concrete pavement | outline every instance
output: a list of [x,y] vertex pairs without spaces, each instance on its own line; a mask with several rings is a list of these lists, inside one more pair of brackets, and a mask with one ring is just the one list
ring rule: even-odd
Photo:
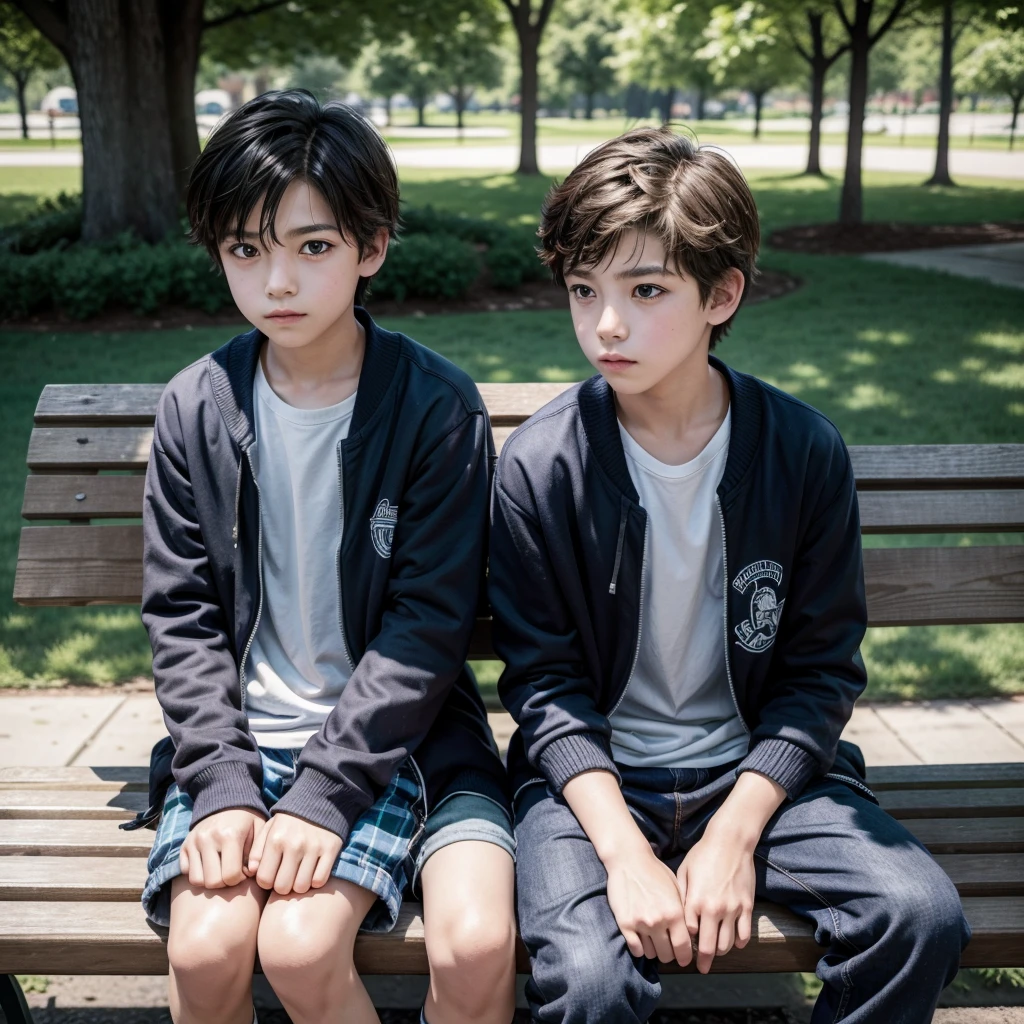
[[[518,165],[519,151],[517,144],[486,144],[427,146],[399,145],[392,146],[399,168],[512,171]],[[952,149],[949,156],[951,175],[1024,180],[1024,149],[1015,152]],[[798,172],[806,165],[807,146],[763,142],[730,144],[722,147],[742,169],[767,169]],[[929,175],[934,168],[934,152],[929,148],[886,146],[866,146],[863,152],[862,166],[865,170],[902,172]],[[79,149],[0,150],[0,167],[62,166],[71,167],[81,166],[82,155]],[[543,169],[548,172],[569,170],[599,143],[541,144],[537,157]],[[824,144],[821,148],[821,166],[830,171],[842,170],[845,163],[845,146]]]
[[1024,242],[952,247],[887,253],[868,254],[864,258],[874,261],[942,272],[958,276],[985,280],[991,283],[1024,290]]
[[[76,692],[36,694],[30,692],[7,692],[0,699],[0,766],[119,765],[147,765],[151,747],[165,733],[159,707],[152,692],[80,694]],[[942,700],[919,703],[863,703],[858,706],[844,736],[861,746],[869,765],[1024,761],[1024,697],[964,701]],[[499,746],[504,750],[512,731],[512,720],[501,711],[489,716]]]

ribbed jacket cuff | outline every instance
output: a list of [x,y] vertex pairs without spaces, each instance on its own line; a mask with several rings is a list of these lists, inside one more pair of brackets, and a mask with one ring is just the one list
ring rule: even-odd
[[585,732],[566,735],[551,742],[543,749],[539,757],[539,768],[556,793],[560,794],[566,784],[577,775],[590,770],[602,770],[610,772],[621,782],[619,774],[612,758],[608,741],[598,733]]
[[188,792],[194,804],[190,828],[206,817],[224,810],[244,808],[250,809],[266,816],[268,811],[261,794],[261,786],[253,779],[251,766],[241,761],[226,761],[215,763],[200,771],[188,785]]
[[286,813],[303,819],[337,834],[345,844],[356,820],[369,807],[364,794],[311,767],[303,767],[293,785],[273,807],[271,814]]
[[782,786],[790,800],[795,799],[819,770],[818,764],[813,756],[789,741],[773,738],[761,740],[740,764],[737,774],[747,771],[756,771]]

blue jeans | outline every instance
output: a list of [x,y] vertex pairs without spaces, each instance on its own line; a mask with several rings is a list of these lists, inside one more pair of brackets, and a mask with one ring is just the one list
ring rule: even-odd
[[[840,1021],[861,1024],[924,1024],[931,1021],[940,992],[957,974],[961,951],[971,936],[958,895],[950,880],[913,836],[877,805],[841,782],[824,779],[812,783],[796,800],[785,803],[770,820],[755,851],[756,894],[814,922],[816,941],[826,948],[816,971],[824,985],[811,1017],[813,1024]],[[568,805],[542,783],[521,790],[516,808],[517,898],[520,931],[533,965],[527,993],[534,1021],[567,1023],[638,1024],[648,1019],[662,995],[656,961],[631,956],[608,904],[606,871]],[[735,781],[735,764],[711,769],[639,769],[620,766],[623,792],[633,816],[658,856],[675,868],[700,836]]]

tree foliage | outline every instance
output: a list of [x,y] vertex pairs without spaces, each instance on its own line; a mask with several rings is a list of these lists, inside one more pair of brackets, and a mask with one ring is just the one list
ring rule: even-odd
[[19,10],[6,4],[0,7],[0,68],[8,74],[13,81],[19,104],[23,137],[28,138],[27,109],[25,94],[29,81],[36,72],[57,69],[63,62],[61,55]]
[[1024,29],[1019,28],[1001,34],[983,43],[964,61],[959,70],[962,84],[969,90],[990,95],[1007,97],[1011,100],[1012,115],[1009,148],[1013,147],[1019,112],[1024,95]]
[[566,0],[553,17],[546,44],[552,68],[564,90],[569,93],[571,104],[576,96],[583,96],[585,115],[589,119],[592,115],[595,97],[608,92],[614,87],[617,78],[615,64],[616,34],[620,26],[616,4],[609,2],[597,3],[586,0]]

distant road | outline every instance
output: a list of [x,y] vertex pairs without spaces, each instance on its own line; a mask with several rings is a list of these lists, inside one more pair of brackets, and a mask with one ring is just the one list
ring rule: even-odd
[[[518,162],[518,147],[514,145],[431,146],[417,147],[398,144],[392,147],[400,167],[414,168],[513,171]],[[1024,149],[1015,152],[958,150],[950,150],[950,168],[953,175],[1015,179],[1024,179]],[[743,169],[770,169],[782,171],[800,171],[806,164],[807,146],[764,142],[731,144],[723,147]],[[864,149],[862,166],[867,170],[930,174],[934,166],[934,154],[931,149],[872,145]],[[30,167],[35,166],[66,167],[81,166],[81,152],[76,149],[48,149],[0,150],[0,167]],[[544,144],[539,147],[539,164],[548,172],[564,171],[573,167],[596,143],[580,144]],[[842,171],[846,152],[843,146],[824,145],[821,151],[822,165],[830,171]]]

